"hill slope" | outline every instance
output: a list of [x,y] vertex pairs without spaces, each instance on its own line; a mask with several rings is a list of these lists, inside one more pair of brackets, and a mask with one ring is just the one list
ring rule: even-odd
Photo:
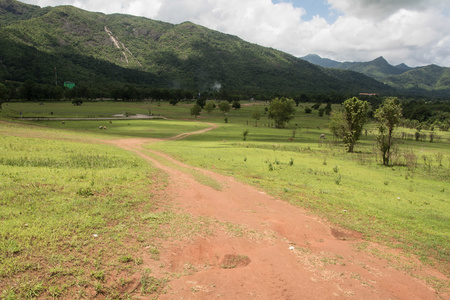
[[49,10],[48,8],[42,9],[38,6],[25,4],[18,2],[14,0],[4,0],[0,2],[0,24],[7,24],[14,21],[23,20],[29,19],[44,14]]
[[396,66],[391,66],[382,56],[370,62],[343,62],[343,63],[318,56],[318,55],[311,54],[301,58],[319,66],[344,70],[350,70],[364,74],[387,84],[394,88],[398,89],[404,93],[420,93],[434,91],[436,95],[450,95],[450,68],[442,67],[435,65],[431,65],[422,67],[412,68],[402,63]]
[[403,74],[401,73],[405,72],[401,69],[391,65],[382,57],[379,57],[374,60],[367,62],[345,62],[335,67],[336,68],[355,71],[355,72],[359,72],[372,77],[378,80],[382,80],[387,76]]
[[280,93],[289,94],[298,93],[339,92],[346,93],[366,90],[369,86],[371,91],[380,93],[392,91],[389,87],[368,77],[350,73],[344,77],[325,71],[321,68],[283,52],[249,43],[236,37],[211,30],[188,22],[176,25],[139,17],[118,14],[110,15],[89,12],[70,6],[61,6],[53,8],[41,8],[25,4],[12,0],[0,0],[1,15],[0,22],[0,79],[16,81],[34,80],[42,83],[55,84],[55,66],[60,81],[68,80],[87,85],[142,84],[156,87],[177,88],[199,91],[211,90],[218,85],[229,91],[240,91],[246,93]]
[[337,61],[326,58],[323,58],[318,55],[314,54],[310,54],[308,55],[300,58],[307,61],[313,64],[318,65],[322,67],[331,68],[335,68],[342,64],[342,63]]
[[450,88],[450,68],[446,68],[435,65],[430,65],[428,66],[415,68],[401,74],[397,76],[390,76],[385,79],[385,82],[393,86],[406,89],[411,88],[429,90],[444,90]]
[[309,62],[323,67],[330,68],[334,68],[353,71],[361,73],[374,78],[381,81],[388,76],[401,74],[406,71],[410,70],[411,68],[404,64],[401,64],[397,66],[393,66],[388,63],[383,57],[379,57],[373,61],[365,62],[340,62],[326,58],[323,58],[315,54],[311,54],[301,58]]

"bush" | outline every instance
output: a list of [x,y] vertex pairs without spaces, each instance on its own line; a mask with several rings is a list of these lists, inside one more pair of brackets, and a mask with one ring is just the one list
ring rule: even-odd
[[72,101],[72,104],[77,106],[81,106],[83,103],[84,102],[80,99],[76,99]]
[[324,115],[325,109],[324,108],[320,108],[318,111],[319,115],[319,117],[323,117]]
[[243,140],[246,141],[246,138],[249,132],[249,130],[245,130],[243,133]]

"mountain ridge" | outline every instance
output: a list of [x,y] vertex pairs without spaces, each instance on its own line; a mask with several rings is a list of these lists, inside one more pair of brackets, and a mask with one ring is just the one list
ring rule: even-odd
[[414,90],[439,91],[450,90],[450,68],[443,67],[435,65],[431,65],[418,67],[410,67],[403,63],[395,66],[391,65],[381,56],[371,61],[365,62],[340,62],[318,56],[319,55],[311,54],[301,58],[322,67],[350,70],[364,74],[403,91]]
[[330,93],[353,94],[364,92],[383,94],[395,94],[395,89],[373,78],[351,70],[328,70],[278,50],[249,43],[236,36],[226,34],[189,22],[176,25],[136,16],[90,12],[71,6],[62,6],[41,8],[14,0],[0,0],[0,9],[6,17],[0,18],[0,80],[23,82],[29,80],[47,84],[55,83],[55,70],[60,81],[71,81],[84,85],[107,90],[116,85],[137,84],[157,88],[182,89],[200,92],[212,92],[220,84],[222,92],[256,96],[264,94],[273,95],[295,95],[303,93]]

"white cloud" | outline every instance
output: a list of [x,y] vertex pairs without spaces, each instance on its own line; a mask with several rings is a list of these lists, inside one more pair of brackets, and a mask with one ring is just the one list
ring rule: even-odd
[[357,16],[361,18],[367,18],[380,19],[388,17],[396,13],[401,10],[416,11],[426,10],[431,7],[438,9],[442,9],[448,5],[448,0],[328,0],[328,2],[332,8],[342,12],[349,16]]
[[148,17],[172,23],[188,21],[213,29],[238,36],[247,41],[282,50],[297,56],[301,56],[312,53],[338,60],[368,61],[382,55],[392,64],[404,62],[412,66],[424,65],[433,63],[450,67],[450,18],[448,0],[327,0],[330,7],[340,14],[332,25],[319,15],[308,21],[304,20],[305,10],[294,6],[288,1],[275,4],[270,0],[101,0],[24,0],[29,3],[37,4],[41,6],[67,4],[76,6],[86,10],[110,13],[123,13]]
[[292,32],[298,30],[298,25],[304,12],[302,9],[294,8],[290,3],[274,4],[269,0],[250,0],[243,2],[240,0],[218,0],[210,13],[205,13],[197,16],[192,20],[196,23],[228,33],[237,35],[246,40],[268,46],[277,47],[282,44],[290,44],[289,37]]
[[334,40],[343,42],[346,46],[341,48],[330,46],[335,50],[338,57],[347,56],[355,60],[369,60],[382,55],[394,64],[402,62],[415,66],[433,63],[450,66],[450,54],[448,44],[441,42],[450,36],[450,30],[446,24],[449,24],[449,18],[432,9],[420,11],[415,10],[399,9],[388,17],[378,20],[353,16],[342,16],[332,25],[331,30]]

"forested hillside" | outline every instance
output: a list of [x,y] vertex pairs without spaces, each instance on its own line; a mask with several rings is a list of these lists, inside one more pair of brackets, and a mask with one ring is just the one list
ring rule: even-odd
[[431,96],[446,97],[447,99],[450,95],[450,68],[442,67],[435,65],[411,68],[403,63],[395,66],[391,65],[382,57],[376,59],[368,62],[340,62],[321,57],[317,55],[311,54],[301,58],[316,65],[327,68],[355,71],[371,77],[396,89],[398,93],[412,95],[419,94]]
[[42,8],[24,4],[14,0],[0,0],[0,81],[24,82],[28,80],[42,84],[61,85],[63,81],[71,81],[79,85],[110,90],[112,86],[131,84],[156,88],[179,89],[201,92],[219,91],[227,94],[234,93],[256,97],[263,94],[275,94],[294,95],[304,93],[340,93],[344,94],[361,92],[392,93],[391,88],[369,77],[353,72],[337,73],[328,71],[283,52],[249,43],[237,37],[211,30],[188,22],[176,25],[128,15],[93,13],[70,6],[61,6],[53,8]]
[[430,90],[445,90],[450,88],[450,68],[445,68],[435,65],[430,65],[423,67],[415,68],[406,72],[405,72],[398,76],[389,76],[385,81],[389,84],[397,87],[404,88],[412,88]]

